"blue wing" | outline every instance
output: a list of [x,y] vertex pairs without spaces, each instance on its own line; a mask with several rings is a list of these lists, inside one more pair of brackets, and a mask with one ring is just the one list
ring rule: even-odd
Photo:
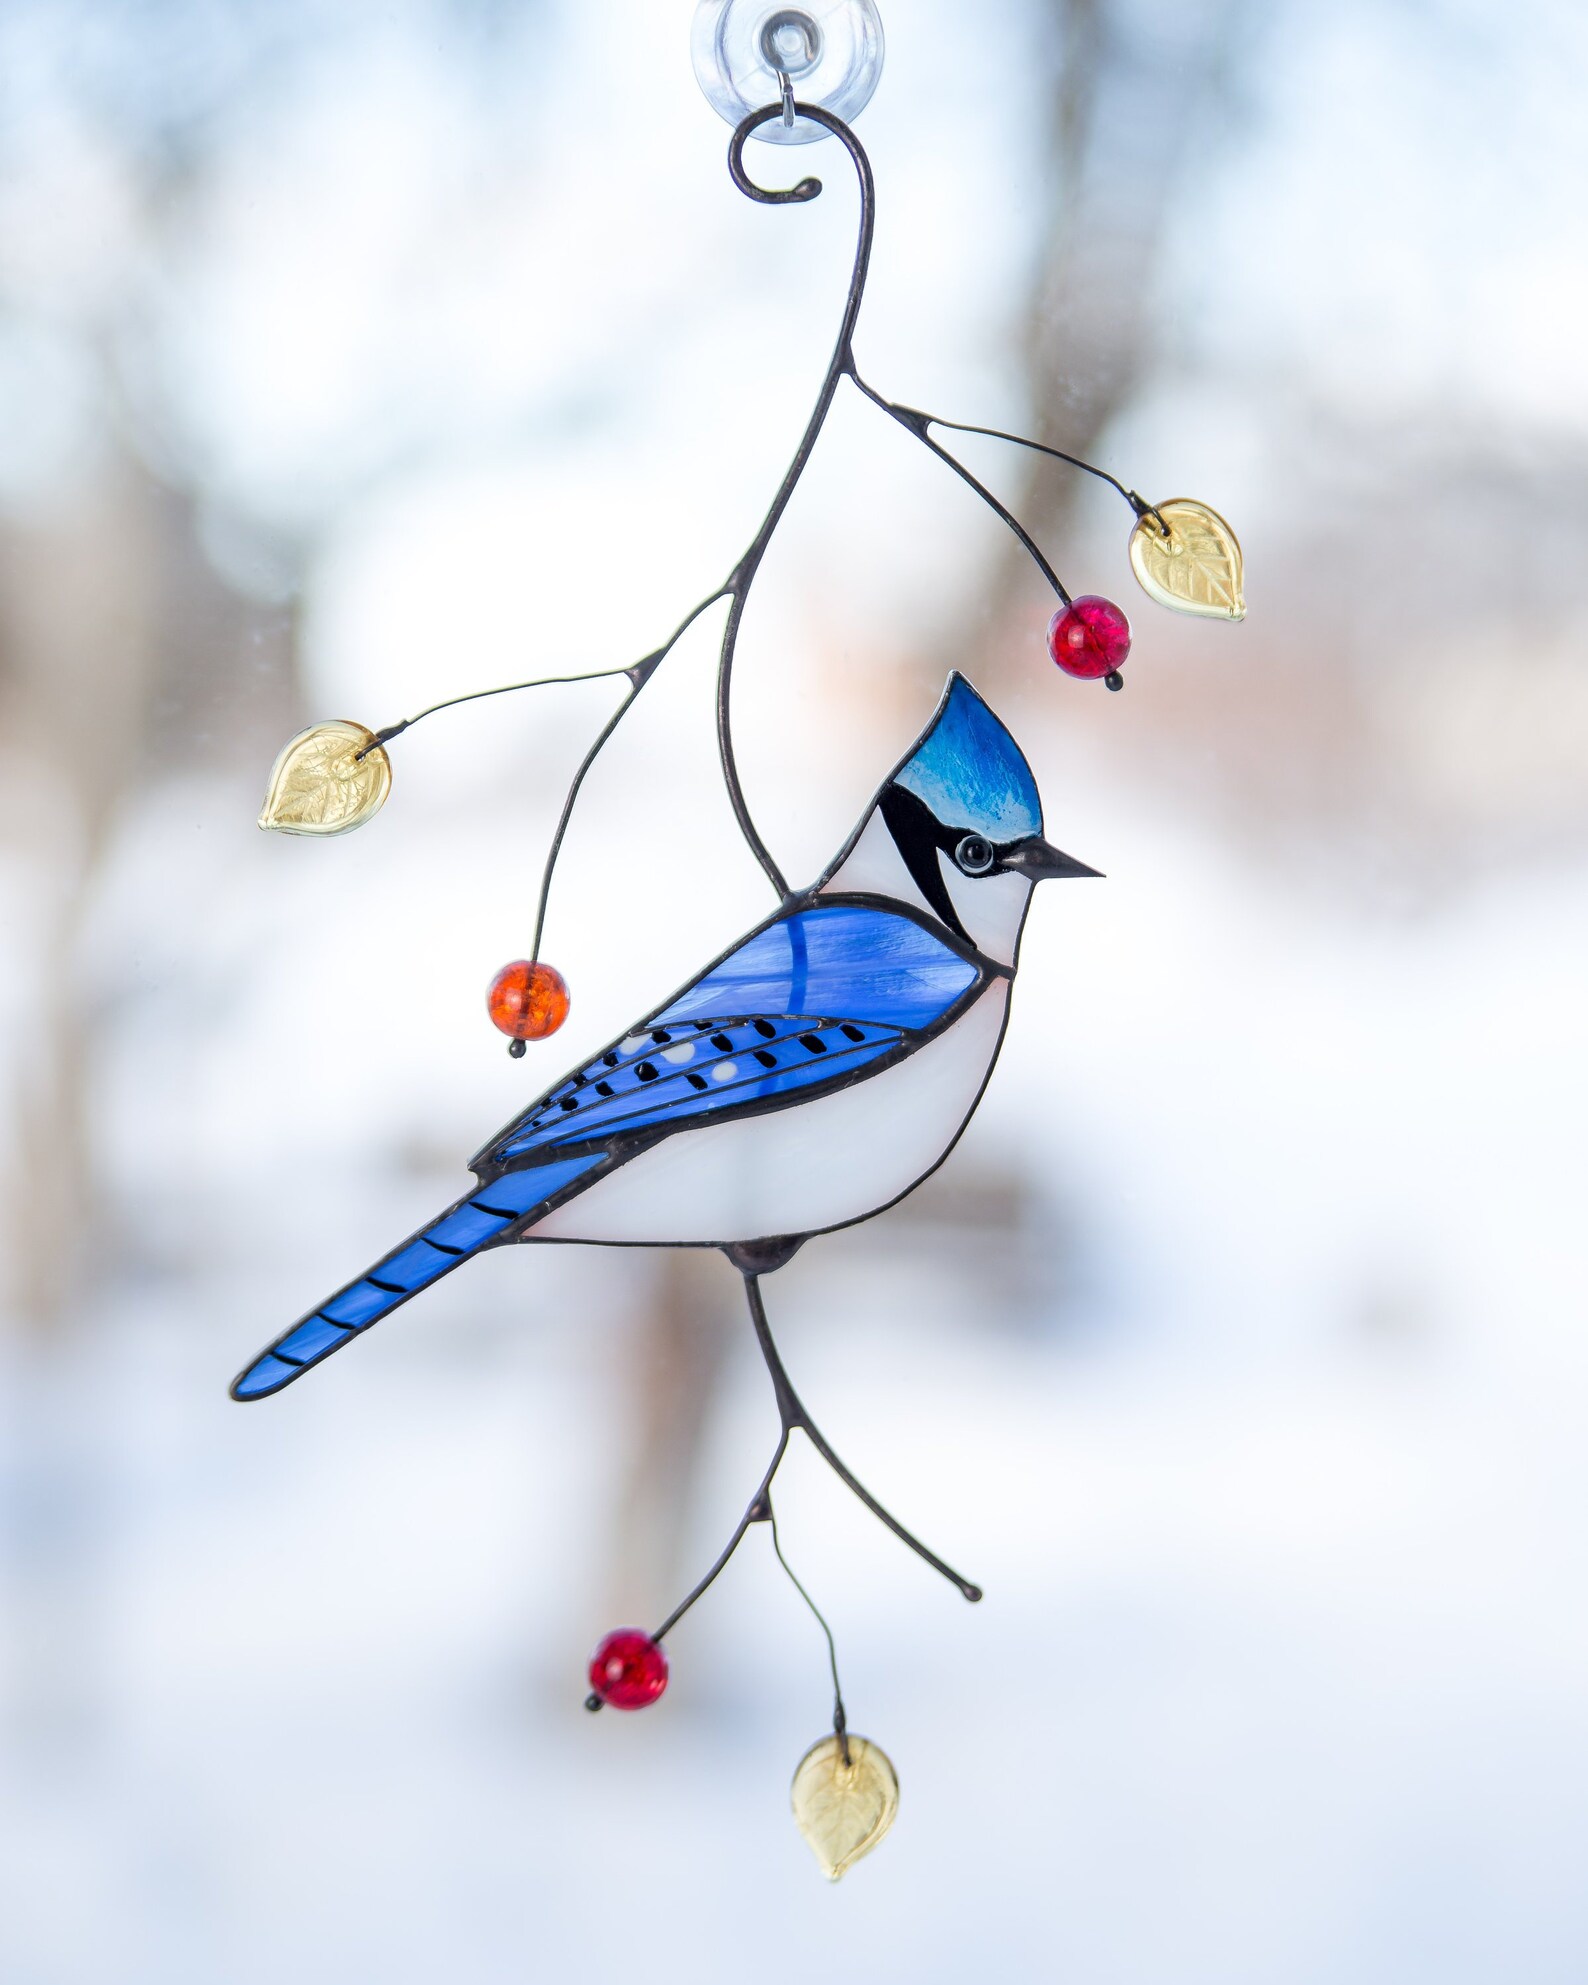
[[778,918],[742,942],[635,1032],[549,1091],[470,1164],[481,1180],[477,1189],[298,1322],[258,1356],[233,1384],[233,1398],[252,1401],[279,1391],[481,1249],[518,1238],[553,1206],[575,1195],[643,1143],[702,1119],[808,1099],[903,1058],[927,1040],[982,981],[985,969],[910,917],[872,904],[825,903]]
[[597,1139],[608,1140],[649,1127],[658,1127],[835,1084],[906,1048],[902,1030],[808,1015],[756,1016],[655,1027],[618,1045],[555,1088],[474,1163],[480,1172]]
[[911,916],[868,903],[825,903],[775,920],[740,943],[656,1016],[656,1026],[721,1013],[835,1013],[852,1021],[923,1031],[944,1015],[982,975],[979,966]]
[[470,1162],[482,1177],[568,1149],[783,1101],[806,1100],[910,1053],[982,978],[982,968],[907,915],[864,904],[822,904],[776,920],[742,942],[636,1031],[552,1089]]

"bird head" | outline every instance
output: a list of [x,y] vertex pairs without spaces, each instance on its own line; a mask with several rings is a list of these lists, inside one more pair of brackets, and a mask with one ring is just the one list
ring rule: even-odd
[[823,884],[824,892],[881,895],[922,907],[953,933],[1001,963],[1013,965],[1032,889],[1040,880],[1098,874],[1043,839],[1041,803],[1030,767],[1013,737],[964,677],[955,672],[930,725],[890,777]]

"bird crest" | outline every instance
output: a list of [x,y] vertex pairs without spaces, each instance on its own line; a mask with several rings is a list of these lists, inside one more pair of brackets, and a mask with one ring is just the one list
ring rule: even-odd
[[1013,735],[960,673],[954,672],[931,723],[891,781],[917,796],[940,821],[957,823],[999,844],[1042,833],[1042,807],[1033,773]]

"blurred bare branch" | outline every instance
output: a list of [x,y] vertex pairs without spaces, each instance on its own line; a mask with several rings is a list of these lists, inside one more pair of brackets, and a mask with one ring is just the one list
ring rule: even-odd
[[[1187,158],[1228,92],[1231,54],[1247,11],[1246,0],[1225,0],[1197,9],[1145,11],[1126,0],[1046,0],[1054,30],[1048,185],[1052,202],[1042,227],[1025,340],[1035,439],[1095,459],[1106,430],[1135,393],[1153,351],[1156,321],[1153,297],[1165,227],[1182,207]],[[978,670],[993,683],[1027,648],[1006,638],[1006,614],[1035,596],[1035,579],[1018,547],[1007,546],[990,581],[989,596],[998,604],[976,639]],[[1061,543],[1077,492],[1077,479],[1035,456],[1023,457],[1016,510],[1042,544]]]

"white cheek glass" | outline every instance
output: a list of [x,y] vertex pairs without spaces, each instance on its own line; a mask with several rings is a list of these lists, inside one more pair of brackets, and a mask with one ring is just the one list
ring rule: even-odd
[[872,895],[926,907],[898,852],[897,846],[879,814],[874,812],[868,820],[854,847],[825,887],[827,892]]
[[939,863],[952,903],[969,938],[986,955],[1006,964],[1012,964],[1032,885],[1021,874],[1005,873],[967,878],[946,855],[940,854]]

